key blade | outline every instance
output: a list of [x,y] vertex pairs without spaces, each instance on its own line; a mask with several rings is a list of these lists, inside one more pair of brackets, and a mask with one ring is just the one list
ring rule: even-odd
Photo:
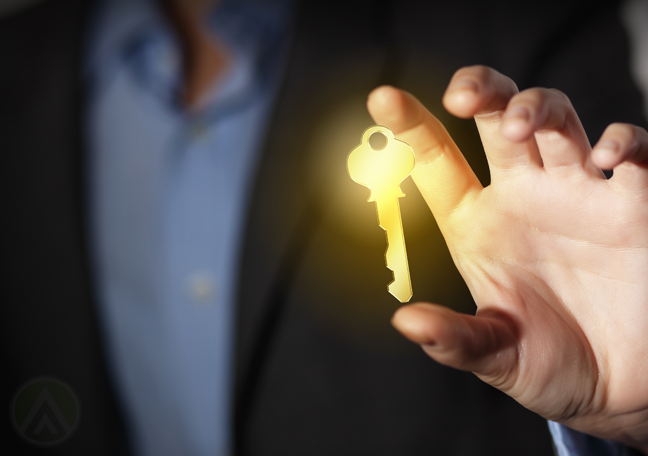
[[397,197],[383,199],[377,200],[377,209],[380,226],[386,231],[387,243],[387,247],[385,255],[386,266],[393,271],[394,279],[388,286],[388,291],[402,303],[407,302],[412,298],[412,290],[401,218],[399,204]]
[[391,294],[402,303],[406,303],[409,302],[413,295],[411,285],[409,281],[402,281],[397,283],[396,281],[392,282],[388,287],[389,294]]

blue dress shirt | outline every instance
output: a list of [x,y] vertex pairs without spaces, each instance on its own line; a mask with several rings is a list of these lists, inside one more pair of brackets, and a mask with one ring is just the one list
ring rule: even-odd
[[579,432],[555,422],[549,421],[549,427],[553,438],[557,456],[640,456],[639,452],[626,446],[614,441],[601,439]]
[[226,47],[231,58],[226,74],[220,78],[198,109],[186,110],[179,103],[181,65],[178,44],[165,18],[151,0],[109,0],[99,6],[87,60],[90,85],[87,127],[90,155],[89,164],[92,243],[101,316],[112,370],[126,411],[137,455],[226,455],[230,450],[232,353],[233,320],[239,250],[249,188],[277,89],[287,44],[288,1],[222,1],[207,19],[210,29]]

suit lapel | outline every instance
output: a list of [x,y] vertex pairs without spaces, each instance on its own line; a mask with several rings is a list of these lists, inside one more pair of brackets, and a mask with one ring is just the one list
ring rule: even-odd
[[[0,313],[1,331],[11,352],[3,399],[7,405],[20,385],[37,377],[50,376],[65,382],[75,392],[83,411],[79,426],[73,437],[60,446],[51,449],[52,454],[85,454],[88,448],[96,448],[96,454],[126,453],[125,434],[107,373],[100,332],[94,307],[85,232],[84,169],[82,151],[81,75],[83,34],[87,31],[88,2],[77,0],[63,0],[39,3],[3,20],[0,26],[0,56],[4,66],[0,76],[2,135],[2,182],[8,187],[2,207],[7,216],[3,234],[3,305]],[[31,452],[34,447],[19,439],[18,434],[10,431],[7,444],[18,453]]]
[[[379,83],[385,66],[385,55],[371,31],[348,24],[338,31],[336,24],[341,16],[351,23],[366,24],[370,21],[361,20],[366,10],[361,5],[346,15],[341,15],[339,5],[302,6],[298,14],[287,68],[267,135],[266,146],[257,171],[256,181],[250,200],[239,278],[239,286],[235,388],[235,424],[237,439],[241,439],[249,409],[253,403],[256,385],[263,371],[265,356],[282,313],[285,295],[290,292],[295,271],[299,266],[301,255],[326,203],[319,190],[330,184],[330,164],[339,171],[344,170],[345,156],[359,140],[362,128],[371,122],[364,106],[367,94]],[[319,160],[331,156],[332,160]]]
[[[309,195],[302,172],[305,154],[295,153],[304,138],[304,126],[300,121],[300,97],[291,81],[300,77],[301,71],[296,64],[293,45],[291,58],[278,96],[276,108],[267,132],[266,145],[258,167],[249,206],[240,267],[237,332],[236,378],[236,402],[237,422],[248,400],[263,357],[263,345],[268,342],[274,323],[280,312],[281,281],[294,261],[295,239],[305,235],[303,226],[307,219]],[[292,123],[294,128],[285,128]],[[304,191],[294,191],[300,188]]]

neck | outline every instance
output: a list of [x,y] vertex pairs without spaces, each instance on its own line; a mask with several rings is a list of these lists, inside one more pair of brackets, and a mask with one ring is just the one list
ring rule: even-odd
[[209,9],[213,7],[217,2],[213,0],[162,0],[163,9],[179,38],[183,57],[183,72],[181,101],[184,107],[190,109],[197,106],[218,79],[223,76],[228,67],[229,57],[225,48],[208,29],[204,20]]

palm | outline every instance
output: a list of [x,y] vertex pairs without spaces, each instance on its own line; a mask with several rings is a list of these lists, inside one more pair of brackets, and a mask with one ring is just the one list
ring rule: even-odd
[[[590,146],[570,103],[555,91],[536,89],[518,94],[513,82],[493,71],[477,67],[460,70],[453,79],[472,78],[481,90],[451,92],[445,101],[450,111],[465,118],[475,116],[491,169],[491,185],[483,189],[442,125],[411,96],[387,87],[370,97],[369,108],[376,121],[391,128],[398,138],[412,145],[418,160],[412,176],[436,218],[458,268],[475,298],[478,309],[476,317],[457,314],[441,306],[422,304],[407,306],[395,314],[395,325],[407,336],[422,345],[427,353],[441,363],[471,371],[541,415],[595,435],[617,439],[648,450],[648,231],[648,176],[643,157],[631,156],[629,150],[648,155],[648,135],[641,131],[643,145],[638,149],[620,133],[630,128],[607,129],[606,135],[620,143],[618,157],[597,158],[601,167],[611,160],[616,175],[607,181],[592,160]],[[522,119],[506,114],[526,103],[531,114]]]
[[[518,346],[525,347],[518,364],[512,363],[509,371],[484,376],[485,380],[498,385],[526,406],[549,418],[563,420],[578,419],[584,414],[621,413],[640,408],[648,408],[648,384],[637,367],[648,358],[648,288],[644,273],[648,268],[648,250],[644,226],[648,221],[645,211],[639,204],[612,191],[607,181],[583,175],[564,178],[551,176],[538,169],[513,179],[494,183],[444,223],[444,231],[458,266],[474,295],[480,312],[497,310],[506,314],[518,325]],[[569,388],[568,378],[580,377],[580,381]],[[511,356],[518,355],[516,346]]]

